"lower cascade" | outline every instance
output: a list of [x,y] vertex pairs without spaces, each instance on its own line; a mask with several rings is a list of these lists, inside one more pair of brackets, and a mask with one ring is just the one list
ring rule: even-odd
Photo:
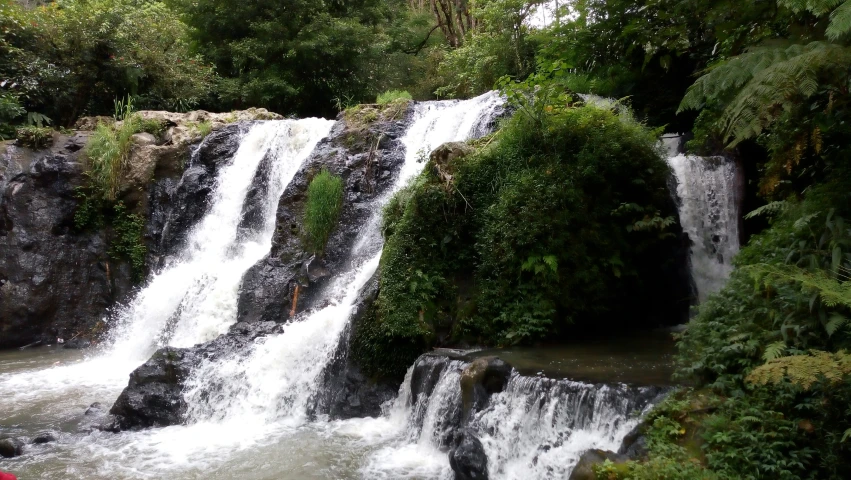
[[[29,478],[199,478],[263,478],[464,479],[468,478],[523,479],[567,478],[588,449],[622,450],[622,442],[664,392],[661,388],[596,383],[523,375],[496,357],[462,358],[455,354],[423,356],[410,368],[396,396],[383,404],[379,417],[342,418],[332,413],[326,400],[341,360],[345,358],[347,333],[364,291],[373,281],[382,255],[381,214],[385,203],[424,169],[423,157],[443,143],[478,138],[488,133],[503,110],[503,98],[492,92],[470,100],[415,103],[409,110],[406,129],[400,141],[406,153],[388,186],[361,205],[370,213],[349,239],[341,265],[321,287],[318,300],[283,324],[237,322],[239,290],[245,273],[269,254],[275,232],[279,199],[305,166],[316,145],[332,132],[334,122],[318,119],[260,122],[244,127],[237,152],[220,169],[207,211],[188,233],[184,243],[149,279],[128,305],[117,312],[115,332],[101,353],[63,366],[51,366],[48,358],[35,361],[36,368],[17,373],[0,372],[0,403],[12,406],[5,423],[27,418],[42,405],[52,405],[47,418],[32,422],[36,427],[56,425],[84,405],[91,404],[76,434],[62,434],[49,454],[25,456],[27,464],[14,466]],[[175,396],[169,397],[157,383],[135,397],[125,389],[117,403],[152,406],[168,413],[147,425],[106,426],[107,410],[126,383],[126,374],[159,348],[155,356],[132,374],[131,385],[143,375],[171,383]],[[247,221],[248,200],[258,203],[250,206],[261,218]],[[185,370],[172,369],[172,357],[186,360]],[[257,332],[253,338],[230,338],[245,329]],[[21,428],[12,433],[30,436],[36,432]],[[211,345],[223,350],[211,356]],[[166,358],[165,369],[154,360]]]

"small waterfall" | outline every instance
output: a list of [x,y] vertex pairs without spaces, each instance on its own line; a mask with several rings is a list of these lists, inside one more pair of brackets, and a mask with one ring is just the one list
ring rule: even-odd
[[313,406],[323,372],[332,361],[360,291],[373,275],[379,263],[382,247],[380,228],[382,209],[391,196],[405,186],[425,165],[420,158],[442,143],[469,139],[484,134],[503,100],[494,92],[466,101],[425,102],[415,105],[412,122],[402,142],[407,147],[405,160],[392,187],[371,205],[372,217],[360,231],[350,254],[349,269],[336,275],[322,297],[328,299],[328,306],[304,313],[287,325],[280,335],[258,339],[247,354],[243,352],[206,362],[194,370],[189,380],[184,396],[188,406],[189,422],[208,422],[254,424],[262,427],[276,420],[298,426],[306,421]]
[[[242,140],[232,162],[220,170],[209,211],[192,230],[180,252],[168,260],[160,272],[152,276],[147,284],[119,315],[112,348],[113,355],[144,361],[157,347],[167,345],[186,347],[210,340],[223,333],[236,319],[237,293],[243,274],[269,251],[274,230],[278,199],[318,141],[328,134],[334,122],[321,119],[305,119],[264,122],[253,125]],[[266,183],[261,207],[263,222],[255,228],[240,229],[247,196],[262,163],[267,156],[271,159],[269,172],[260,172]]]
[[[375,453],[363,469],[364,478],[396,478],[409,475],[415,470],[429,478],[452,478],[445,452],[453,431],[463,427],[473,432],[481,441],[488,457],[489,478],[503,480],[529,480],[557,478],[567,478],[583,453],[592,448],[617,451],[623,439],[638,423],[641,415],[654,405],[662,389],[655,387],[631,387],[624,385],[598,385],[539,377],[525,377],[513,372],[503,392],[493,395],[482,410],[474,413],[466,423],[462,419],[462,405],[460,383],[462,371],[467,364],[461,361],[425,355],[409,370],[396,401],[385,411],[385,418],[401,435],[402,440]],[[411,459],[407,465],[399,463],[400,456]]]
[[668,149],[668,161],[676,177],[676,199],[679,209],[680,224],[692,243],[690,251],[690,267],[700,303],[710,295],[723,287],[733,268],[732,261],[739,249],[740,186],[741,174],[735,161],[721,156],[701,157],[680,153],[680,137],[663,137],[663,141]]

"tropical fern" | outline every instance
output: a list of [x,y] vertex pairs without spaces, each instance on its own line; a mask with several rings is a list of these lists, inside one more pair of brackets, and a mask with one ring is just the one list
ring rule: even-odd
[[851,373],[851,355],[843,351],[832,353],[814,350],[807,355],[795,355],[770,360],[765,364],[753,370],[747,377],[747,381],[753,384],[762,385],[779,383],[786,379],[805,390],[809,390],[819,379],[823,379],[832,385],[841,382]]
[[831,276],[830,272],[824,271],[809,272],[794,266],[779,266],[763,264],[746,267],[757,280],[769,283],[775,281],[787,281],[798,282],[801,286],[802,290],[817,293],[824,305],[829,308],[842,307],[851,308],[851,281],[841,275],[835,277]]
[[821,79],[832,74],[846,76],[851,63],[851,48],[830,42],[815,41],[804,45],[795,44],[784,47],[756,46],[745,53],[713,67],[690,87],[680,106],[679,111],[703,108],[707,102],[723,102],[732,94],[733,96],[722,113],[719,125],[731,147],[743,140],[757,136],[784,112],[792,109],[798,102],[811,96],[819,90]]
[[795,12],[808,11],[817,16],[821,16],[830,13],[830,20],[825,33],[828,38],[836,40],[843,36],[851,30],[851,0],[778,0],[779,4],[788,8]]
[[748,213],[743,217],[746,219],[750,219],[762,216],[772,217],[782,213],[789,208],[789,204],[785,201],[773,201]]

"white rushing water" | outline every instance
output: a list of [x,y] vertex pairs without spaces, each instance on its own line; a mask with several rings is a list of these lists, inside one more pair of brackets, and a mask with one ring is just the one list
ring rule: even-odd
[[[464,426],[481,440],[488,458],[488,474],[494,480],[537,480],[568,477],[582,454],[592,448],[617,451],[623,439],[638,423],[640,415],[652,406],[658,390],[653,388],[633,388],[620,385],[595,385],[565,380],[521,376],[513,373],[504,391],[492,396],[484,409],[475,413]],[[454,478],[445,452],[448,435],[463,423],[460,381],[464,362],[437,357],[425,357],[417,362],[426,366],[419,379],[420,386],[411,384],[415,366],[409,370],[398,397],[381,419],[365,421],[379,424],[384,431],[396,432],[397,438],[372,454],[362,470],[363,479],[429,478],[450,480]],[[375,428],[364,428],[363,420],[352,420],[356,424],[347,428],[352,433],[370,436]],[[417,395],[411,392],[417,386]]]
[[304,314],[286,326],[282,334],[257,340],[248,354],[241,352],[222,359],[207,361],[193,372],[185,396],[189,409],[189,419],[195,422],[216,421],[264,426],[271,422],[283,422],[290,425],[301,425],[307,420],[308,409],[320,386],[320,377],[333,358],[362,288],[375,272],[380,259],[382,242],[380,228],[382,209],[391,196],[404,186],[424,168],[423,156],[442,143],[468,139],[485,133],[487,124],[503,100],[494,92],[466,101],[425,102],[415,105],[411,125],[402,140],[406,148],[405,159],[391,188],[371,205],[372,216],[360,232],[351,253],[349,270],[336,275],[323,296],[330,302],[327,306]]
[[[446,451],[447,436],[461,424],[460,376],[465,363],[428,356],[431,372],[412,386],[414,367],[410,369],[396,399],[388,404],[382,417],[330,421],[314,409],[324,375],[334,359],[361,292],[378,267],[383,245],[380,229],[382,208],[391,197],[423,170],[422,157],[444,142],[465,140],[485,134],[503,102],[494,92],[466,101],[423,102],[415,105],[411,124],[402,141],[407,152],[393,185],[370,206],[372,215],[359,232],[344,269],[332,278],[322,295],[322,305],[291,320],[279,334],[256,339],[247,350],[204,361],[193,370],[186,385],[187,424],[118,434],[98,432],[67,435],[54,445],[30,446],[22,459],[0,460],[0,468],[27,473],[26,478],[137,479],[141,478],[206,479],[390,479],[447,480],[453,478]],[[79,419],[81,409],[93,400],[111,402],[126,383],[126,374],[160,345],[188,346],[216,337],[235,321],[238,289],[244,272],[269,252],[278,198],[316,142],[328,133],[332,122],[316,120],[259,123],[246,134],[231,164],[221,169],[208,214],[192,230],[184,250],[169,260],[125,310],[112,349],[97,359],[62,366],[14,374],[0,373],[0,404],[13,406],[10,415],[0,415],[0,434],[5,422],[58,425],[53,419]],[[516,376],[510,378],[504,392],[492,396],[487,405],[464,424],[481,440],[488,456],[490,477],[497,480],[566,478],[581,453],[589,448],[617,449],[620,441],[638,420],[636,414],[651,404],[651,396],[641,389]],[[250,231],[239,230],[245,200],[264,158],[272,157],[261,225]],[[42,387],[27,390],[28,384],[65,385],[62,394],[47,395]],[[102,381],[106,375],[109,389],[92,389],[88,382]],[[40,358],[40,365],[49,365],[51,358]]]
[[[262,122],[254,124],[242,139],[235,155],[219,172],[208,212],[192,229],[185,244],[177,254],[168,259],[163,269],[153,275],[128,305],[117,312],[112,339],[101,353],[87,359],[76,358],[73,363],[59,362],[51,368],[34,370],[11,375],[0,375],[0,401],[11,409],[27,409],[27,402],[43,402],[62,408],[77,398],[112,402],[127,383],[127,375],[147,359],[158,347],[166,345],[184,347],[215,338],[235,322],[238,291],[244,272],[270,251],[279,198],[317,142],[328,134],[334,122],[322,119],[306,119]],[[239,230],[245,202],[259,168],[267,156],[271,167],[264,177],[265,187],[262,202],[263,224],[253,229]]]
[[720,156],[702,157],[679,153],[679,137],[662,138],[669,150],[668,162],[674,172],[677,182],[676,191],[681,225],[692,243],[690,251],[690,266],[700,303],[723,287],[733,268],[732,260],[739,250],[739,235],[740,173],[735,161]]

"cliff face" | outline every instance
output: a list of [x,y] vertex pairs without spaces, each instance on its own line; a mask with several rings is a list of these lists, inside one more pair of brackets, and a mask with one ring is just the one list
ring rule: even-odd
[[[85,185],[86,159],[82,152],[91,133],[98,121],[111,121],[103,118],[83,118],[73,136],[55,135],[51,146],[44,150],[34,151],[7,142],[0,144],[0,349],[18,347],[34,343],[53,344],[59,341],[96,341],[104,326],[101,322],[109,307],[125,299],[133,288],[133,275],[129,263],[110,254],[111,231],[109,227],[84,230],[77,228],[74,217],[80,203],[78,188]],[[213,114],[201,111],[182,114],[146,111],[138,113],[145,120],[161,122],[162,130],[157,136],[145,133],[137,134],[124,170],[118,198],[130,211],[145,218],[144,242],[147,249],[146,268],[153,271],[183,242],[189,229],[208,210],[207,199],[214,186],[219,165],[234,154],[244,127],[252,120],[281,119],[279,115],[260,109],[222,114]],[[199,124],[207,124],[213,132],[203,139]]]
[[77,204],[75,189],[83,183],[83,166],[79,160],[79,151],[85,143],[85,133],[70,137],[60,137],[51,151],[33,152],[6,144],[0,152],[0,348],[18,347],[35,342],[55,343],[58,338],[70,339],[83,332],[90,332],[107,307],[125,295],[131,288],[131,274],[127,264],[109,259],[105,232],[74,232],[74,214]]

